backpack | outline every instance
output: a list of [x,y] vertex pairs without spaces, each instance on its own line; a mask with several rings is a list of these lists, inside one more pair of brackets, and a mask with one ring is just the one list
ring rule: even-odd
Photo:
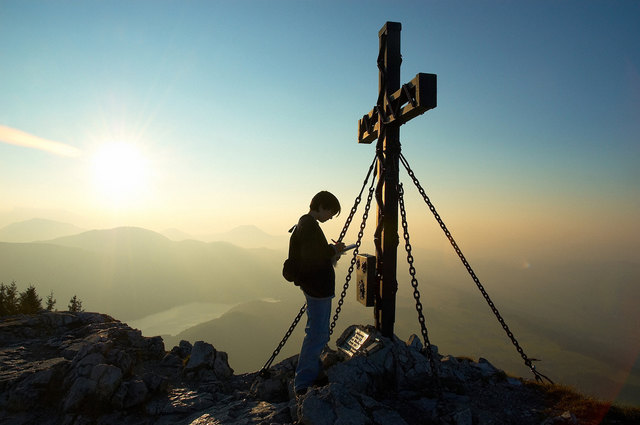
[[289,244],[289,250],[288,257],[285,261],[283,265],[283,269],[282,274],[285,279],[289,282],[293,282],[298,285],[295,281],[297,277],[299,270],[299,247],[297,229],[297,224],[288,231],[291,233]]

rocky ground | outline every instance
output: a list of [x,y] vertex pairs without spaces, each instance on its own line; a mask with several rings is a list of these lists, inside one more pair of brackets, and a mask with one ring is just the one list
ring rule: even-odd
[[[328,351],[324,358],[326,377],[301,397],[293,396],[291,387],[296,356],[272,366],[267,377],[250,374],[235,375],[229,366],[227,354],[202,341],[191,344],[184,341],[167,352],[160,337],[146,338],[140,332],[108,316],[95,313],[44,312],[36,315],[7,317],[0,320],[0,424],[126,425],[303,424],[307,425],[348,424],[404,425],[425,424],[485,425],[492,424],[597,424],[607,412],[601,408],[597,411],[566,411],[542,386],[508,376],[483,359],[476,361],[440,355],[433,350],[438,379],[433,376],[427,359],[417,338],[408,343],[383,338],[370,329],[361,328],[376,340],[376,349],[350,357],[342,352]],[[638,424],[637,410],[625,415],[607,416],[602,423]]]

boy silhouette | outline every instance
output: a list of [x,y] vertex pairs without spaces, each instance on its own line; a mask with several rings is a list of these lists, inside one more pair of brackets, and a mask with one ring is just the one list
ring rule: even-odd
[[328,191],[320,191],[311,200],[309,212],[300,218],[295,229],[298,245],[299,267],[295,282],[302,290],[306,298],[307,306],[307,323],[305,329],[305,335],[298,360],[294,383],[294,388],[296,395],[303,395],[317,378],[321,370],[320,354],[329,340],[329,323],[331,311],[331,301],[335,294],[335,283],[334,258],[340,255],[344,249],[344,243],[329,244],[326,239],[319,225],[339,214],[341,209],[338,199]]

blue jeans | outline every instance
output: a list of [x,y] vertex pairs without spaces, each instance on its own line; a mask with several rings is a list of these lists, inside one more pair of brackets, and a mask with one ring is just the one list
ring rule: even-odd
[[307,322],[305,330],[305,335],[298,361],[294,383],[294,387],[296,391],[300,391],[311,386],[321,371],[321,367],[320,354],[329,341],[329,323],[331,312],[331,297],[325,298],[315,298],[305,294],[307,302]]

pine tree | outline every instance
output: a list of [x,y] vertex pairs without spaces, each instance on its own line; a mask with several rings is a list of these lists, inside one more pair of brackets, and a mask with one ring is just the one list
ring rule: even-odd
[[68,306],[68,310],[71,312],[80,312],[84,311],[82,308],[82,302],[78,299],[76,295],[74,293],[74,295],[70,301]]
[[47,298],[46,303],[46,310],[49,311],[53,311],[53,309],[56,303],[56,301],[53,297],[53,291],[51,291],[51,292]]
[[20,293],[18,303],[18,312],[25,314],[34,314],[42,310],[41,298],[37,294],[35,287],[31,284],[26,290]]
[[6,297],[5,292],[6,294],[6,291],[4,283],[0,283],[0,317],[3,316],[7,315]]
[[12,315],[18,313],[17,287],[15,281],[11,281],[13,282],[9,285],[0,284],[0,316]]

